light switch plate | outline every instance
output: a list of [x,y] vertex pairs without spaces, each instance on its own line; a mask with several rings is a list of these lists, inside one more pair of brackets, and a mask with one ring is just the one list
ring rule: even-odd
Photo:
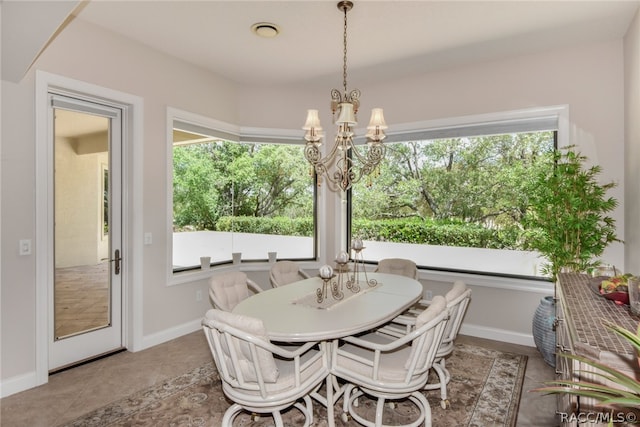
[[19,254],[22,256],[26,255],[30,255],[32,252],[31,244],[31,240],[29,239],[21,239],[19,242]]

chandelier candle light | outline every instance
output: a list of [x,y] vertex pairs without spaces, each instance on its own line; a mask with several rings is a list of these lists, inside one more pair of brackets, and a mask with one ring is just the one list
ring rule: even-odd
[[359,106],[360,91],[356,89],[347,92],[347,12],[351,10],[353,6],[352,1],[340,1],[337,5],[338,9],[344,12],[343,55],[343,93],[336,89],[331,90],[331,109],[334,122],[338,127],[334,144],[327,156],[323,158],[320,149],[322,142],[323,134],[317,110],[308,110],[306,122],[302,129],[306,131],[304,137],[306,141],[304,153],[307,160],[312,166],[319,177],[326,176],[330,188],[335,191],[339,188],[343,191],[347,190],[364,176],[369,175],[377,168],[384,156],[385,148],[381,141],[386,137],[384,131],[387,127],[383,115],[383,108],[373,108],[366,135],[368,148],[365,153],[361,153],[353,144],[354,127],[357,123],[357,114]]

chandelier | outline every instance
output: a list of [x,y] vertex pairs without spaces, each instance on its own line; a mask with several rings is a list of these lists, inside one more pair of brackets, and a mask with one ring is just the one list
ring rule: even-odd
[[384,156],[385,148],[382,141],[386,136],[383,130],[387,128],[381,108],[373,108],[366,135],[367,141],[366,152],[362,151],[353,145],[354,127],[357,123],[357,114],[360,102],[360,91],[356,89],[347,92],[347,12],[351,10],[353,6],[352,1],[341,1],[336,5],[344,14],[343,53],[343,93],[336,89],[331,90],[331,106],[333,121],[338,126],[334,144],[329,153],[323,159],[321,149],[323,134],[317,110],[308,110],[306,121],[303,127],[306,142],[304,151],[305,157],[314,169],[318,177],[326,176],[330,188],[335,191],[339,188],[343,191],[348,190],[353,185],[376,170]]

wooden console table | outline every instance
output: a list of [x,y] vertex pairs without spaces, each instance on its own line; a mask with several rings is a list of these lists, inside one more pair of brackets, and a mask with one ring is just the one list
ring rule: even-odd
[[[630,314],[628,306],[619,305],[597,294],[590,287],[589,276],[576,273],[560,273],[556,286],[556,345],[558,353],[570,353],[589,358],[623,371],[640,379],[640,371],[633,347],[624,339],[604,326],[601,320],[606,320],[633,331],[637,329],[640,318]],[[563,414],[586,414],[593,411],[594,400],[559,393],[557,409],[562,426],[574,426],[578,424],[570,421],[576,417],[567,417]],[[587,372],[594,372],[594,367],[556,355],[556,378],[561,379],[588,380],[590,376]]]

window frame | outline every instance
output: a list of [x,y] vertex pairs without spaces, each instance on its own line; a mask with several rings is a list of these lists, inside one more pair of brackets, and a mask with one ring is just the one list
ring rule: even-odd
[[[569,105],[552,106],[457,117],[431,120],[397,125],[389,132],[385,142],[403,142],[413,140],[427,140],[451,138],[467,136],[479,136],[478,132],[485,135],[548,130],[549,124],[554,123],[557,148],[570,145]],[[425,271],[432,271],[441,274],[466,274],[486,276],[538,280],[548,280],[535,274],[530,275],[476,270],[458,269],[442,266],[436,266],[424,265],[417,262],[418,268]],[[352,241],[352,205],[353,197],[352,188],[347,191],[347,203],[346,216],[343,220],[347,227],[347,242]],[[365,259],[365,263],[374,265],[375,261]],[[348,243],[345,251],[351,250]],[[539,271],[535,266],[532,271]]]
[[[239,143],[281,144],[296,145],[301,145],[300,132],[286,129],[258,128],[242,127],[172,107],[167,107],[166,120],[167,192],[167,219],[167,252],[166,256],[168,281],[169,286],[193,281],[211,274],[211,270],[201,270],[199,263],[193,267],[174,269],[173,264],[173,133],[176,122],[186,130],[218,137],[222,139]],[[295,261],[317,261],[319,251],[318,232],[320,217],[318,213],[318,196],[316,179],[314,176],[314,188],[312,213],[314,218],[314,225],[312,249],[313,255],[309,258],[299,258]],[[234,265],[229,252],[229,259],[212,263],[212,268],[219,268]],[[247,260],[247,262],[262,264],[268,262],[265,252],[265,260]]]

